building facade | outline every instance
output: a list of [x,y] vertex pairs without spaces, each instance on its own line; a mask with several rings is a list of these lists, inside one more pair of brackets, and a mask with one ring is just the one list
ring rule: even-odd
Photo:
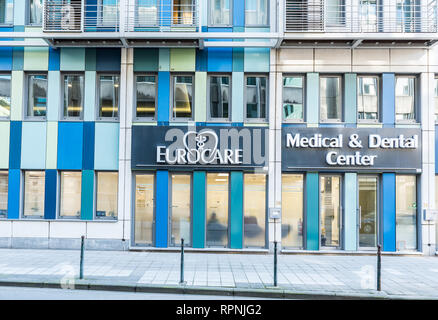
[[132,1],[54,0],[13,0],[3,2],[0,49],[0,248],[79,248],[81,235],[86,235],[88,248],[119,250],[173,250],[182,244],[199,251],[268,251],[277,241],[283,253],[305,251],[336,252],[369,252],[381,244],[384,252],[435,254],[438,234],[435,227],[436,190],[436,103],[438,89],[437,8],[435,2],[396,0],[387,1],[191,0]]

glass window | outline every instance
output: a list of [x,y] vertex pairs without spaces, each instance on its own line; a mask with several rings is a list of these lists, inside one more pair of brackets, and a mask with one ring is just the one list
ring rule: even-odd
[[172,115],[174,119],[179,118],[184,118],[191,119],[193,115],[193,76],[189,75],[182,75],[180,76],[173,76],[173,108]]
[[321,247],[340,247],[340,200],[341,180],[340,176],[320,176],[320,227]]
[[110,218],[117,219],[118,213],[118,172],[97,172],[97,185],[96,218]]
[[10,116],[11,104],[11,76],[10,74],[8,75],[0,75],[0,117],[8,117]]
[[283,77],[283,120],[304,120],[304,78],[299,76],[297,77]]
[[181,239],[184,239],[184,246],[191,246],[191,179],[191,175],[187,174],[172,174],[172,191],[171,195],[172,199],[171,210],[171,237],[170,242],[171,246],[181,246]]
[[396,121],[415,120],[415,77],[396,77],[396,87],[395,91],[396,97],[395,96],[396,110]]
[[361,31],[364,32],[377,32],[377,0],[360,0],[360,7],[359,11],[360,17],[360,23]]
[[35,74],[37,75],[28,75],[28,96],[26,116],[29,117],[46,117],[47,101],[47,90],[48,86],[47,75]]
[[206,237],[206,247],[226,247],[228,244],[228,227],[229,183],[229,173],[207,173],[207,189],[206,200],[207,204],[206,213],[207,221],[206,230],[207,228]]
[[245,26],[256,25],[268,25],[268,0],[245,0]]
[[37,25],[41,25],[42,23],[43,2],[43,0],[29,0],[29,23],[32,24]]
[[[409,0],[396,0],[396,18],[397,32],[420,32],[419,28],[421,28],[420,12],[417,12],[422,9],[420,3]],[[435,13],[436,16],[436,10]]]
[[118,118],[119,98],[119,75],[99,75],[99,82],[98,86],[99,90],[99,117],[104,118]]
[[80,170],[75,172],[60,172],[60,209],[59,216],[63,218],[80,218],[81,210],[81,174]]
[[267,77],[261,76],[247,76],[246,79],[246,117],[248,120],[253,119],[259,119],[267,120]]
[[65,118],[78,118],[82,117],[83,107],[84,78],[83,75],[64,75],[63,80],[63,92],[64,96],[63,101],[64,101],[63,105],[64,115]]
[[136,245],[153,245],[154,211],[155,207],[154,194],[154,174],[136,175],[135,204],[134,239]]
[[137,11],[137,25],[147,25],[154,26],[159,24],[158,13],[158,8],[157,1],[159,0],[137,0],[137,7],[136,5]]
[[282,246],[286,248],[303,248],[303,188],[304,182],[302,174],[282,174],[282,215],[281,220],[282,224],[281,228],[282,242]]
[[398,251],[409,250],[417,250],[417,198],[416,175],[396,175],[396,245]]
[[435,78],[434,81],[434,98],[435,116],[435,121],[438,121],[438,78]]
[[358,196],[359,210],[358,214],[359,222],[358,220],[359,234],[359,248],[374,248],[377,246],[378,222],[379,213],[378,212],[379,208],[378,199],[378,177],[374,176],[366,176],[358,175]]
[[357,91],[358,97],[358,119],[363,120],[378,120],[379,113],[378,90],[378,77],[372,77],[358,76],[358,86]]
[[321,121],[342,121],[342,110],[341,87],[341,77],[320,77],[320,103],[321,117]]
[[45,171],[26,171],[24,174],[24,204],[23,217],[43,217],[44,215],[45,184]]
[[0,0],[0,24],[12,24],[13,22],[13,0]]
[[224,120],[228,120],[230,116],[230,76],[210,76],[210,89],[209,93],[210,107],[210,117],[212,120],[217,119]]
[[266,247],[265,235],[266,215],[266,175],[262,174],[245,174],[244,177],[244,243],[245,247]]
[[138,75],[136,78],[136,109],[135,118],[154,118],[156,109],[156,76]]
[[194,24],[195,0],[173,0],[173,24],[192,25]]
[[345,23],[345,4],[343,0],[327,0],[326,9],[326,25],[329,26],[335,26],[344,25]]
[[6,171],[0,171],[0,218],[7,218],[8,200],[8,172]]
[[230,25],[231,23],[231,13],[230,0],[209,0],[210,2],[210,24],[213,25]]
[[100,15],[100,25],[105,26],[116,26],[118,22],[118,0],[99,0],[98,9],[99,7]]

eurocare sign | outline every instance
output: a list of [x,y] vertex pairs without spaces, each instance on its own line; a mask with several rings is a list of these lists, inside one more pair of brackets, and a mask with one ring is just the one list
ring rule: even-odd
[[282,163],[283,171],[309,170],[366,171],[398,171],[421,172],[421,129],[380,128],[283,128],[282,135]]

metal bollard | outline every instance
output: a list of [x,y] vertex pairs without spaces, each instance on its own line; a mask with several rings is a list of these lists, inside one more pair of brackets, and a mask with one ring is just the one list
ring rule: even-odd
[[180,275],[180,284],[184,284],[184,239],[181,239],[181,258]]
[[381,291],[381,246],[382,245],[378,244],[377,249],[377,291]]
[[81,236],[81,245],[80,262],[80,279],[83,279],[83,268],[84,252],[84,244],[85,236]]
[[278,242],[274,241],[274,285],[276,288],[277,284],[277,243]]

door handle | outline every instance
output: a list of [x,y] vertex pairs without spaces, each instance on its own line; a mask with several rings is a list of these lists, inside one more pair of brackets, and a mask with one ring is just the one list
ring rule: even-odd
[[361,210],[361,206],[359,206],[359,228],[361,228],[361,223],[362,225],[361,221],[362,223],[361,219],[362,221]]

